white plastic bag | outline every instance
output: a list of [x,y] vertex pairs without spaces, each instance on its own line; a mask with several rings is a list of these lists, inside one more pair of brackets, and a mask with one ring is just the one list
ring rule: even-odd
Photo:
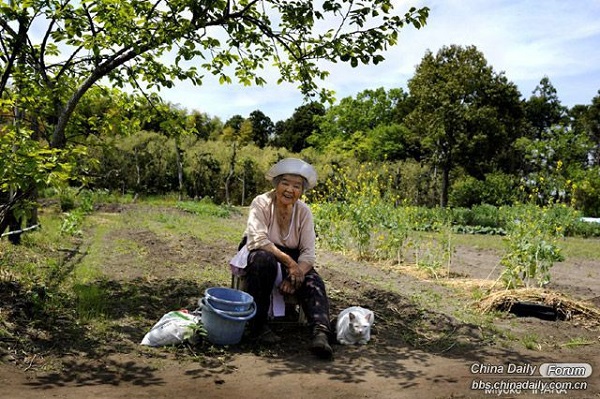
[[143,338],[140,345],[155,346],[162,346],[178,344],[192,337],[201,317],[188,313],[187,310],[181,310],[179,311],[172,311],[164,315]]

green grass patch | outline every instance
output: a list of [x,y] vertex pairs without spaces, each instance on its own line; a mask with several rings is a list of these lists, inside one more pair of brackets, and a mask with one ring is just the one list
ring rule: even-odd
[[73,274],[73,284],[80,284],[95,280],[103,276],[102,267],[108,257],[116,255],[113,247],[106,248],[105,243],[113,232],[121,223],[119,214],[93,214],[86,217],[84,224],[85,234],[88,238],[89,245],[84,249],[85,255],[77,264]]
[[[560,240],[558,244],[562,252],[566,259],[575,258],[600,261],[600,239],[594,238],[567,237]],[[484,235],[473,235],[453,234],[452,239],[454,245],[461,245],[473,247],[478,249],[493,250],[501,252],[505,250],[504,237],[500,236]]]
[[600,239],[596,238],[567,237],[559,242],[559,245],[562,249],[563,255],[567,258],[576,258],[592,260],[596,261],[600,260]]
[[582,347],[580,346],[594,345],[596,342],[592,340],[580,337],[576,337],[571,339],[567,342],[562,345],[564,347],[571,348]]
[[223,218],[229,217],[234,211],[235,213],[235,208],[223,206],[218,206],[207,200],[203,200],[199,201],[183,201],[177,203],[177,208],[197,215],[213,216]]
[[76,299],[76,312],[81,321],[87,322],[104,318],[107,310],[107,305],[106,298],[108,294],[102,287],[95,285],[74,284],[73,289]]
[[524,347],[530,350],[541,350],[541,346],[539,343],[539,337],[535,334],[525,334],[521,339],[521,341]]

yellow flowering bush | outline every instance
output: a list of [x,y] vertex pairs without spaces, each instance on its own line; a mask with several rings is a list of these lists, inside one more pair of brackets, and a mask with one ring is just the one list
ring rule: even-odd
[[380,167],[373,164],[363,164],[353,170],[346,168],[334,168],[333,172],[326,181],[326,195],[313,198],[312,208],[315,215],[315,223],[319,244],[330,249],[352,253],[363,259],[395,259],[399,263],[404,261],[406,251],[410,248],[415,259],[420,259],[420,265],[424,265],[428,268],[436,268],[444,262],[428,258],[438,258],[439,251],[430,251],[432,244],[420,237],[410,237],[410,233],[416,231],[439,231],[441,226],[447,224],[447,211],[439,209],[430,210],[426,208],[407,205],[395,194],[393,174],[385,165]]
[[501,260],[504,269],[501,278],[507,288],[515,288],[521,286],[531,287],[536,286],[542,287],[550,281],[550,269],[556,261],[564,260],[557,242],[564,230],[560,223],[560,219],[555,217],[554,207],[540,207],[533,204],[526,204],[512,207],[512,217],[507,226],[507,234],[504,241],[507,249]]

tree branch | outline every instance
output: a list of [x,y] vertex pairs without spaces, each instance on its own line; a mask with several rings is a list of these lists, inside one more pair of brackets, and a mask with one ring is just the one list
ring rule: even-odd
[[[18,17],[19,23],[19,27],[18,31],[15,36],[15,44],[12,52],[6,64],[6,67],[0,81],[0,97],[2,97],[8,83],[9,78],[12,72],[15,61],[20,54],[27,39],[28,24],[24,16],[22,15]],[[15,32],[8,26],[9,30]],[[2,26],[6,23],[2,22]]]

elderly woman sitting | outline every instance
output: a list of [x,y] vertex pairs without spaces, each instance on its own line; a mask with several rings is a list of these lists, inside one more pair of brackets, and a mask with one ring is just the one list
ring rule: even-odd
[[264,343],[275,343],[281,340],[267,325],[272,292],[276,282],[280,282],[277,288],[281,293],[294,295],[298,298],[306,316],[313,335],[310,349],[320,358],[332,358],[333,352],[328,340],[331,330],[329,315],[329,302],[323,281],[315,269],[315,232],[312,212],[306,204],[299,200],[304,191],[315,186],[317,179],[317,174],[311,165],[299,159],[289,158],[280,161],[269,170],[265,177],[273,183],[274,189],[255,198],[252,202],[241,248],[245,245],[249,252],[245,269],[246,291],[254,297],[257,307],[257,313],[249,323],[250,337]]

